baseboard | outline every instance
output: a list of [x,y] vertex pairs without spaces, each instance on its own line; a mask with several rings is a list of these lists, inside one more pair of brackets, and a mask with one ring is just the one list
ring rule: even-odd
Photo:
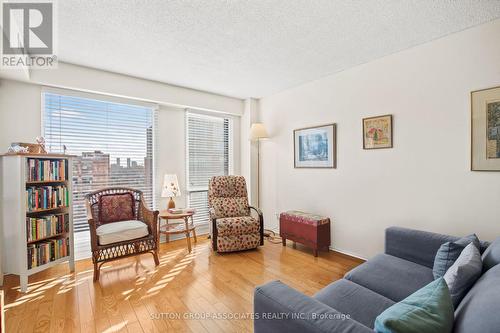
[[331,251],[339,252],[339,253],[343,254],[359,259],[366,261],[368,260],[368,259],[364,257],[354,253],[340,249],[336,248],[330,246],[329,249]]

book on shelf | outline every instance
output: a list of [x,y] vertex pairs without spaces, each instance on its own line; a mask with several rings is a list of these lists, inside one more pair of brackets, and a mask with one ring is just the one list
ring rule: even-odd
[[40,210],[57,208],[62,207],[67,207],[69,203],[69,192],[66,186],[63,185],[59,186],[28,187],[26,190],[26,205],[28,212]]
[[28,158],[27,162],[26,177],[26,182],[49,181],[63,181],[67,180],[67,161],[64,159],[53,160],[45,159]]
[[192,208],[172,208],[168,209],[168,212],[172,214],[190,214],[190,213],[194,214],[196,211],[196,209]]
[[27,217],[26,221],[27,241],[30,242],[49,237],[57,235],[69,231],[69,214],[55,214],[50,215],[45,215],[47,216],[33,218]]
[[27,254],[28,270],[48,263],[64,257],[68,256],[69,252],[69,238],[59,238],[61,239],[56,239],[45,241],[39,243],[28,245]]

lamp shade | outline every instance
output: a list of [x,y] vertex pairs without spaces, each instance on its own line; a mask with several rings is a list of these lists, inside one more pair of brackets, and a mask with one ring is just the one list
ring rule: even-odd
[[251,125],[250,134],[250,140],[257,140],[261,139],[268,138],[268,134],[263,124],[261,123],[254,123]]
[[179,186],[177,176],[176,174],[166,174],[164,177],[162,192],[161,196],[164,197],[173,197],[180,196],[181,192]]

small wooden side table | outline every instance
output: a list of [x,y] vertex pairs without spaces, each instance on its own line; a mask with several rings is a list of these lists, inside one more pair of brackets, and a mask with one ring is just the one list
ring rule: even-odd
[[[169,236],[175,234],[185,234],[186,236],[188,251],[191,252],[191,231],[193,234],[194,242],[197,242],[195,226],[193,221],[193,217],[194,213],[186,213],[174,214],[165,210],[160,212],[159,216],[160,222],[159,230],[160,234],[165,234],[167,242],[169,242]],[[177,222],[169,223],[169,220],[184,220]],[[166,222],[163,226],[161,223],[163,218]]]

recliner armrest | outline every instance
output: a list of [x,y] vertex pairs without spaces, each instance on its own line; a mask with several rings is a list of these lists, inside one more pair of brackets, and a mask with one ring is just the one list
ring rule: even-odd
[[318,301],[291,288],[279,281],[273,281],[264,285],[256,287],[254,294],[254,329],[255,333],[279,332],[285,332],[290,333],[297,332],[324,332],[347,333],[373,333],[373,330],[352,319],[347,315],[343,314],[332,308]]
[[252,209],[256,211],[259,217],[260,229],[260,244],[261,246],[264,245],[264,219],[262,211],[258,208],[253,206],[249,206],[249,209],[252,210]]
[[388,227],[385,232],[385,253],[394,256],[431,268],[433,268],[434,260],[437,251],[442,244],[455,241],[459,239],[458,237],[447,235],[423,231],[399,227]]
[[259,216],[259,217],[263,215],[263,214],[260,208],[255,207],[253,206],[249,206],[249,208],[254,210]]

